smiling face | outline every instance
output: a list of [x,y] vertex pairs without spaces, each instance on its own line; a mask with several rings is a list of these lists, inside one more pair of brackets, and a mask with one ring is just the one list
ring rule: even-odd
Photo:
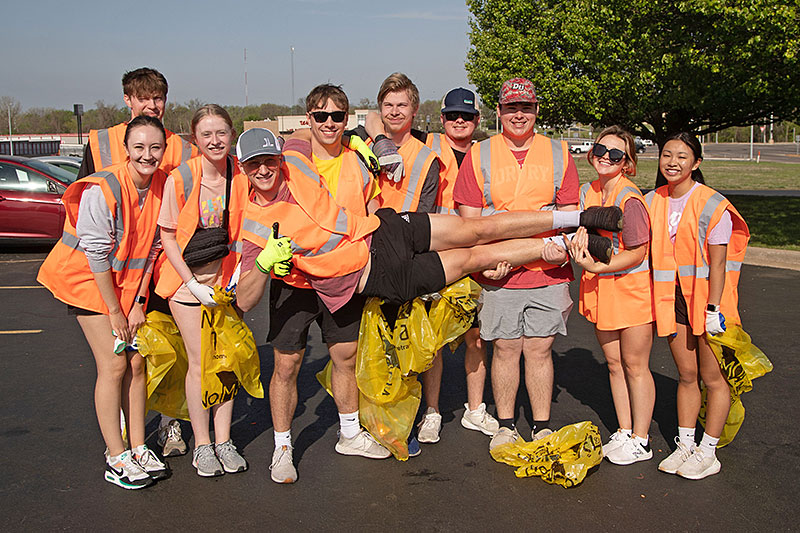
[[443,113],[440,117],[446,135],[451,139],[457,141],[471,141],[475,130],[479,121],[479,115],[476,114],[470,119],[465,120],[460,112],[456,120],[447,120],[446,114]]
[[345,120],[341,122],[335,122],[331,116],[328,116],[326,120],[322,122],[318,122],[313,118],[313,113],[320,111],[331,113],[332,112],[346,112],[347,110],[340,107],[333,100],[329,98],[323,107],[318,106],[310,110],[307,114],[307,118],[309,122],[313,139],[320,144],[324,146],[329,146],[338,147],[347,124],[347,117],[345,113]]
[[274,199],[279,189],[282,182],[281,177],[280,167],[282,159],[281,155],[258,155],[240,164],[241,169],[248,177],[254,191],[266,201],[270,201]]
[[209,114],[198,121],[194,128],[193,135],[195,143],[202,154],[205,158],[212,162],[218,162],[224,160],[230,151],[233,135],[233,131],[224,118],[217,115]]
[[690,146],[677,138],[664,143],[659,159],[659,169],[667,181],[671,190],[689,188],[692,184],[692,172],[699,167],[702,160],[696,158]]
[[631,155],[627,153],[627,147],[625,141],[616,135],[606,135],[596,141],[596,144],[605,146],[609,151],[614,149],[619,150],[625,153],[626,157],[617,162],[612,162],[607,151],[602,157],[598,157],[590,151],[589,154],[590,162],[601,178],[611,178],[620,174],[623,170]]
[[125,103],[131,110],[131,118],[143,115],[154,117],[160,120],[163,118],[166,101],[166,96],[162,94],[158,94],[146,96],[141,95],[137,96],[124,94],[123,97]]
[[163,133],[156,127],[147,125],[143,125],[129,131],[125,148],[130,160],[130,165],[140,176],[148,181],[159,167],[164,154],[166,144]]
[[531,136],[533,131],[538,111],[538,104],[526,102],[515,102],[499,105],[498,110],[500,121],[503,127],[503,135],[507,136],[514,139],[523,139]]
[[380,105],[381,116],[386,132],[391,136],[408,132],[410,130],[417,111],[412,102],[406,89],[387,93],[384,97]]

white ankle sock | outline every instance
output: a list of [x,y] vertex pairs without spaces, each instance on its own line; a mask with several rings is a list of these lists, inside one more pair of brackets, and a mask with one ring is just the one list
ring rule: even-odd
[[632,435],[632,429],[626,429],[620,428],[619,431],[623,436],[627,437],[631,437]]
[[[544,237],[543,240],[545,242],[552,242],[566,251],[567,246],[563,236],[558,235],[556,236]],[[570,234],[566,234],[568,238],[572,238],[576,233],[572,233]]]
[[719,438],[715,438],[710,436],[706,433],[704,433],[699,446],[700,450],[702,451],[704,456],[709,457],[714,457],[716,449],[717,443],[719,442]]
[[632,439],[633,438],[635,443],[639,444],[642,446],[646,447],[648,444],[649,440],[649,436],[644,437],[640,437],[636,435],[632,435]]
[[582,211],[561,211],[556,210],[552,211],[553,217],[552,229],[556,229],[568,227],[576,227],[580,226],[580,215]]
[[352,413],[339,413],[340,425],[340,434],[345,438],[349,439],[354,437],[358,434],[360,430],[359,412],[358,410]]
[[679,441],[683,444],[691,448],[692,446],[696,445],[695,438],[695,427],[689,428],[682,427],[678,426]]
[[283,432],[279,432],[275,431],[274,436],[275,447],[278,448],[285,445],[288,446],[292,446],[291,437],[291,430]]
[[131,449],[132,455],[133,453],[134,458],[139,458],[143,453],[146,448],[145,444],[138,446]]

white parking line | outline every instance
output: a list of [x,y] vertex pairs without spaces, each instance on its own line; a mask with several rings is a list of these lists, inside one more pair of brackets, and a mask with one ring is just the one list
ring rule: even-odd
[[40,333],[44,330],[38,329],[40,330],[16,330],[0,331],[0,335],[15,334],[33,334]]
[[17,260],[0,260],[0,263],[17,263],[36,262],[42,262],[45,260],[43,259],[21,259]]
[[41,289],[45,288],[45,287],[37,285],[38,286],[0,286],[0,289]]

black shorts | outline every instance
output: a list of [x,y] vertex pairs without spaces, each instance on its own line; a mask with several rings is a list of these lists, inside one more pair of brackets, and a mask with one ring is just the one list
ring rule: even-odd
[[360,321],[364,303],[364,296],[355,293],[350,301],[332,314],[313,289],[304,289],[293,287],[280,280],[272,279],[270,286],[270,321],[267,339],[276,349],[283,351],[296,351],[306,349],[308,331],[312,322],[317,322],[322,332],[323,341],[328,344],[358,341]]
[[73,316],[89,316],[100,315],[103,313],[100,313],[85,309],[80,307],[74,306],[67,304],[67,311],[68,315]]
[[679,283],[676,283],[675,296],[675,311],[676,323],[681,324],[686,326],[690,326],[688,315],[687,303],[682,293]]
[[431,229],[428,214],[407,212],[398,214],[392,209],[382,208],[375,213],[382,222],[373,234],[370,248],[371,260],[370,273],[362,294],[382,298],[388,302],[397,304],[412,300],[416,297],[438,291],[445,287],[446,281],[444,270],[439,254],[430,250]]

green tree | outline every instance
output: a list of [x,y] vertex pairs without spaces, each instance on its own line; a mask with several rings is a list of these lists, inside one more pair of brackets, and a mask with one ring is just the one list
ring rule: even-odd
[[772,113],[776,121],[796,119],[800,113],[800,3],[796,0],[512,0],[466,0],[472,15],[467,71],[484,101],[495,104],[503,80],[522,75],[534,81],[541,99],[540,122],[551,127],[563,127],[575,121],[600,127],[618,123],[660,144],[672,132],[685,130],[704,135],[733,126],[766,123]]

